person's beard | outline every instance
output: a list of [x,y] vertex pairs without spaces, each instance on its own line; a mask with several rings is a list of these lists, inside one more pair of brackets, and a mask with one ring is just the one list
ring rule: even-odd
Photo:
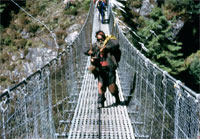
[[104,47],[104,42],[103,41],[101,42],[97,42],[97,46],[100,48]]

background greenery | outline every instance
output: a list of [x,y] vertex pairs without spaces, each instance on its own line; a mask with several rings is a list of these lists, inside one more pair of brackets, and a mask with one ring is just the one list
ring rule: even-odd
[[[166,71],[177,79],[180,80],[193,90],[199,93],[200,87],[200,57],[199,26],[200,2],[197,0],[183,0],[179,1],[175,0],[159,1],[150,0],[150,2],[154,7],[150,13],[144,17],[139,14],[142,4],[142,0],[127,0],[127,2],[122,2],[125,6],[124,11],[125,9],[126,13],[116,10],[120,19],[126,23],[131,29],[133,31],[137,33],[137,35],[130,31],[126,34],[130,41],[150,59],[155,63],[161,68]],[[184,21],[184,26],[179,30],[178,34],[174,33],[174,25],[176,25],[178,21]],[[145,51],[141,48],[141,44],[137,42],[142,42],[147,49],[147,51]]]
[[[1,1],[0,4],[0,57],[0,87],[6,88],[11,85],[16,84],[20,79],[16,78],[11,79],[6,73],[14,71],[23,72],[23,63],[27,61],[25,58],[29,52],[29,48],[49,47],[45,42],[53,42],[50,32],[43,26],[28,16],[25,12],[20,9],[11,1]],[[19,0],[14,2],[18,4],[34,17],[38,19],[48,26],[47,27],[55,33],[58,45],[60,46],[58,50],[55,49],[55,51],[62,51],[62,49],[66,44],[64,40],[67,37],[68,33],[67,29],[74,24],[83,24],[85,20],[87,13],[89,9],[90,0],[75,0],[75,3],[68,8],[66,6],[63,2],[63,0],[51,0],[53,1],[45,0]],[[20,54],[24,54],[24,58],[20,58]],[[14,62],[13,57],[16,57]]]
[[[121,1],[125,6],[126,13],[118,11],[117,12],[121,20],[122,20],[134,31],[139,35],[139,37],[130,31],[128,38],[140,51],[142,46],[137,42],[143,42],[148,51],[141,51],[161,68],[169,73],[176,78],[180,80],[193,90],[199,92],[200,84],[200,60],[199,24],[200,4],[198,0],[183,0],[179,1],[175,0],[160,1],[156,2],[154,0],[150,0],[150,3],[154,5],[154,7],[151,13],[144,17],[139,14],[142,4],[142,0],[128,0],[125,2]],[[1,18],[0,31],[1,35],[0,40],[0,64],[6,64],[12,58],[8,53],[22,50],[26,55],[28,52],[28,47],[34,47],[33,38],[37,36],[42,29],[45,34],[48,31],[38,24],[35,24],[24,12],[20,10],[11,2],[0,2],[0,9]],[[78,16],[85,12],[89,9],[89,0],[81,2],[76,1],[74,5],[67,9],[63,5],[62,0],[56,0],[49,2],[48,0],[38,1],[40,0],[32,1],[18,1],[18,4],[22,6],[34,16],[41,15],[41,19],[46,19],[45,22],[53,29],[59,28],[56,33],[59,46],[64,44],[64,39],[67,35],[65,29],[77,21],[69,19],[69,15]],[[183,21],[184,25],[178,34],[173,34],[174,26],[179,20]],[[22,38],[21,33],[24,29],[30,34],[31,38],[27,39]],[[62,14],[51,17],[48,15],[53,15],[56,10],[56,8],[63,8]],[[5,83],[5,81],[12,82],[7,78],[1,75],[0,82]],[[51,14],[47,12],[47,7],[53,7],[53,4],[55,9]],[[4,65],[10,69],[15,69],[16,64],[9,65]],[[140,9],[137,11],[134,9]]]

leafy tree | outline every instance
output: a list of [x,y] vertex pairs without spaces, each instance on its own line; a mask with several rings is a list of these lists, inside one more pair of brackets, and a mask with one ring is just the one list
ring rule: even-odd
[[173,75],[177,75],[177,74],[185,69],[183,66],[183,62],[182,55],[184,55],[180,52],[182,44],[173,40],[172,27],[171,23],[167,21],[160,8],[154,8],[150,14],[151,19],[147,20],[144,21],[142,26],[139,30],[138,33],[141,37],[142,36],[140,41],[143,42],[148,50],[146,53],[146,56],[156,63],[158,66],[165,70]]
[[199,14],[200,12],[200,4],[198,0],[167,0],[165,3],[166,7],[170,9],[175,12],[180,12],[184,14],[188,14],[190,15],[195,14]]
[[[0,13],[1,15],[4,10],[4,8],[7,6],[4,4],[0,4]],[[0,32],[2,32],[3,28],[3,27],[0,23]],[[1,20],[2,20],[2,19],[1,18]]]
[[185,61],[185,65],[188,69],[189,70],[189,74],[193,77],[194,81],[193,83],[197,83],[195,84],[200,86],[200,50],[199,50],[195,53],[194,53],[188,57],[187,58]]
[[191,63],[189,67],[189,73],[194,77],[195,81],[196,84],[199,85],[200,85],[200,62],[199,57],[196,56],[192,62]]
[[0,4],[0,14],[3,12],[6,5],[4,4]]

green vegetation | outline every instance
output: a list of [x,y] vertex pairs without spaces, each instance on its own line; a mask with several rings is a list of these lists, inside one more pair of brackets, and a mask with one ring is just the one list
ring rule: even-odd
[[22,38],[23,39],[16,40],[16,47],[19,49],[24,49],[27,43],[27,40]]
[[161,9],[159,8],[154,8],[150,15],[151,20],[145,20],[142,25],[138,32],[142,39],[140,41],[144,43],[148,50],[145,54],[160,67],[173,75],[177,75],[180,72],[184,70],[183,63],[184,63],[182,58],[183,54],[180,52],[181,48],[181,43],[174,41],[170,23],[168,21],[162,13]]
[[140,8],[142,5],[142,0],[137,0],[133,1],[131,0],[127,0],[127,5],[129,5],[131,7]]
[[[200,6],[200,2],[192,0],[183,0],[179,1],[175,0],[159,1],[156,2],[152,0],[149,2],[154,5],[153,11],[144,17],[139,15],[141,8],[142,4],[142,0],[137,0],[133,1],[131,0],[127,0],[125,4],[125,8],[126,14],[122,12],[117,11],[119,17],[134,31],[139,35],[139,37],[131,32],[126,35],[132,44],[140,50],[149,58],[161,68],[169,73],[177,79],[180,80],[193,90],[195,91],[199,91],[200,81],[199,65],[200,61],[199,54],[197,54],[197,50],[199,50],[199,22]],[[185,23],[184,29],[185,31],[180,30],[179,34],[173,34],[174,30],[174,26],[180,20]],[[137,42],[142,42],[148,50],[147,52],[143,51],[140,44]],[[186,40],[185,35],[188,35],[188,39],[192,39],[192,43],[188,43],[189,40]],[[187,66],[183,63],[188,63],[189,60],[191,62]],[[191,80],[195,80],[195,83],[191,84]],[[194,57],[193,55],[199,55]]]
[[200,84],[200,59],[199,61],[200,57],[195,56],[189,67],[190,74],[194,77],[195,81],[196,84]]
[[4,4],[0,4],[0,13],[1,13],[5,10],[3,9],[7,6]]
[[[3,9],[7,6],[4,4],[0,4],[0,14],[5,10]],[[0,23],[0,34],[2,32],[3,28],[3,27]]]
[[[16,8],[14,4],[11,1],[4,4],[0,3],[0,10],[1,18],[3,22],[0,23],[0,35],[1,33],[0,42],[0,61],[1,65],[0,69],[0,73],[4,73],[6,71],[12,71],[17,69],[19,72],[24,70],[22,68],[23,62],[31,62],[30,60],[22,59],[20,58],[20,54],[23,53],[25,57],[29,52],[29,48],[38,47],[49,47],[47,42],[52,42],[54,41],[50,34],[49,30],[48,30],[42,25],[37,21],[36,21],[19,8]],[[64,5],[62,0],[56,0],[52,1],[46,0],[41,1],[39,0],[33,0],[35,1],[16,2],[25,9],[29,13],[35,18],[39,20],[45,24],[49,29],[55,33],[57,38],[57,42],[60,48],[58,49],[59,53],[66,44],[64,40],[67,35],[66,29],[73,24],[76,23],[84,22],[87,13],[89,9],[90,0],[85,0],[80,2],[76,0],[75,5],[70,7],[69,9],[65,9],[65,5]],[[6,86],[3,80],[0,80],[0,85],[4,85],[2,87],[7,87],[7,85],[11,85],[12,81],[6,79]],[[9,63],[13,63],[12,67]],[[19,66],[13,66],[17,64]],[[15,81],[16,84],[19,81]],[[79,20],[81,16],[81,21]],[[9,15],[9,18],[6,16]],[[9,77],[5,76],[6,77],[9,79]]]
[[26,31],[27,31],[34,34],[40,27],[39,25],[31,23],[31,24],[26,25],[25,27]]
[[185,61],[185,65],[188,69],[189,73],[193,78],[194,80],[194,84],[199,85],[200,85],[200,50],[198,50],[197,53],[195,53],[188,57]]
[[89,10],[90,2],[90,0],[85,0],[81,2],[77,1],[75,1],[75,3],[70,6],[70,7],[65,9],[65,14],[75,15],[79,15],[78,14],[83,12],[84,10],[85,12]]

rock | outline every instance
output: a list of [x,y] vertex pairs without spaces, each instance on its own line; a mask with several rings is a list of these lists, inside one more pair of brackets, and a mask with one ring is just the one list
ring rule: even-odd
[[37,69],[42,67],[43,66],[48,62],[55,57],[56,57],[57,53],[57,52],[52,49],[46,48],[29,48],[29,52],[26,56],[26,60],[30,61],[34,61],[32,63],[31,62],[29,66],[27,63],[25,67],[28,71],[30,69],[27,67],[31,67],[32,70],[37,70]]
[[74,24],[71,26],[67,29],[66,28],[66,33],[68,33],[68,34],[78,30],[81,28],[81,24]]
[[15,55],[13,54],[11,58],[13,62],[14,61],[17,61],[18,59],[17,55]]
[[149,1],[150,0],[143,0],[141,9],[140,10],[140,15],[145,16],[147,16],[151,11],[154,7]]
[[78,35],[79,34],[78,31],[75,31],[75,32],[68,34],[69,35],[65,38],[65,42],[68,44],[71,44],[75,39]]
[[20,53],[20,59],[24,59],[24,53]]
[[173,33],[175,38],[176,36],[182,28],[183,27],[185,22],[180,20],[178,20],[173,26]]

